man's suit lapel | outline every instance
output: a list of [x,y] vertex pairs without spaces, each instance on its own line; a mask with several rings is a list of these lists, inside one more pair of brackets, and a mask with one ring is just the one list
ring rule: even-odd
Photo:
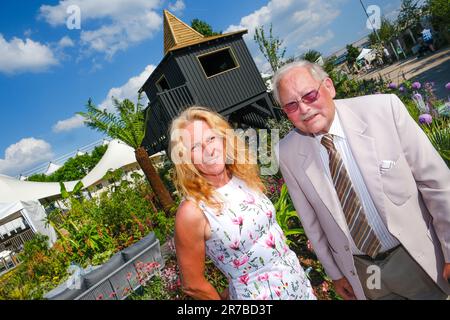
[[304,171],[314,188],[334,219],[340,227],[344,233],[347,233],[345,217],[340,213],[341,207],[334,188],[324,173],[323,164],[320,158],[319,151],[319,146],[312,136],[302,135],[302,142],[300,143],[301,147],[298,152],[300,159],[299,165],[303,167]]
[[381,177],[379,169],[380,161],[377,154],[375,142],[375,139],[366,132],[367,124],[363,121],[344,104],[340,101],[336,101],[336,110],[339,116],[340,122],[345,134],[353,156],[363,177],[363,179],[375,205],[379,213],[386,224],[386,219],[383,194],[383,189]]

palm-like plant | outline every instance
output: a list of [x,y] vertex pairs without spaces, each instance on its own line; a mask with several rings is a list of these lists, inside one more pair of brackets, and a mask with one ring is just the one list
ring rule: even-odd
[[141,94],[139,94],[137,103],[136,105],[128,99],[120,101],[113,97],[114,106],[117,112],[113,113],[106,110],[100,110],[93,104],[92,99],[89,99],[86,106],[88,112],[78,112],[78,114],[84,117],[84,122],[88,127],[103,133],[114,139],[119,139],[134,149],[136,159],[165,211],[168,212],[174,203],[172,198],[153,165],[145,148],[141,145],[145,135],[145,117],[142,104],[140,103],[141,99]]
[[306,60],[313,63],[317,62],[317,60],[321,57],[321,53],[315,50],[310,49],[308,51],[301,55],[301,59],[304,60]]

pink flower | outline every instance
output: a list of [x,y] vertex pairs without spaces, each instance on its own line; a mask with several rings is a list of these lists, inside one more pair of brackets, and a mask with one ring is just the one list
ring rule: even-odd
[[247,255],[245,255],[241,260],[237,259],[235,259],[234,258],[233,263],[236,269],[237,268],[238,268],[248,262],[249,259]]
[[240,217],[234,218],[233,217],[232,222],[237,225],[241,226],[243,223],[243,218],[242,216],[238,216]]
[[275,248],[275,240],[272,234],[270,233],[269,232],[269,237],[265,242],[267,246],[273,249]]
[[248,284],[249,278],[248,274],[245,274],[239,277],[239,282],[246,285]]
[[270,219],[272,219],[273,214],[272,211],[268,211],[267,213],[266,211],[266,216]]
[[220,255],[218,258],[219,261],[222,262],[224,261],[224,255]]
[[108,296],[111,298],[117,297],[116,296],[116,294],[117,293],[113,292]]
[[239,244],[240,246],[239,240],[235,240],[229,245],[231,249],[235,250],[239,250]]
[[307,240],[307,249],[312,252],[313,250],[312,244],[311,244],[310,240]]
[[327,293],[329,289],[329,285],[325,280],[322,284],[321,288],[322,292],[326,293],[326,291]]
[[244,200],[244,203],[247,204],[253,204],[255,203],[255,199],[253,195],[249,193],[245,194],[247,195],[246,200]]
[[97,296],[96,300],[102,300],[103,298],[103,294],[99,294],[101,295]]
[[259,280],[257,281],[267,281],[269,277],[268,273],[264,273],[266,274],[258,275],[257,279]]

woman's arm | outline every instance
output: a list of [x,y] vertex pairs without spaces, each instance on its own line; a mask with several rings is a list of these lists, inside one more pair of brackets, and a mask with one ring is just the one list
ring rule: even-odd
[[205,228],[207,224],[206,219],[198,207],[190,201],[183,201],[178,210],[175,222],[175,240],[176,252],[178,263],[181,273],[183,291],[188,295],[195,299],[211,299],[220,300],[221,297],[215,288],[208,282],[204,276],[205,268]]

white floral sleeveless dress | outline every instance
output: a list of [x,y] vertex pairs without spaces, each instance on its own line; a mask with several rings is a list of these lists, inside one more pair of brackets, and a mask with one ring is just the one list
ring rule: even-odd
[[309,281],[299,263],[297,256],[285,243],[286,238],[276,220],[274,207],[270,200],[263,194],[250,189],[242,180],[233,176],[229,183],[215,190],[225,199],[221,215],[216,215],[215,211],[202,203],[198,204],[208,219],[211,227],[211,237],[206,242],[206,252],[209,257],[228,279],[229,285],[230,299],[237,300],[253,299],[260,300],[272,299],[293,300],[312,300],[316,299]]

